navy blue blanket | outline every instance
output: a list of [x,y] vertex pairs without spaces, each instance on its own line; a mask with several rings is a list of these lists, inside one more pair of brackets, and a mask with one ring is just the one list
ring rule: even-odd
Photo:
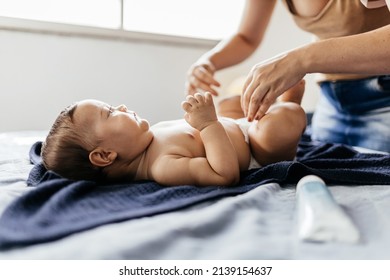
[[4,212],[0,219],[0,249],[4,250],[12,248],[57,240],[69,235],[103,225],[175,210],[208,200],[245,193],[262,184],[273,182],[281,184],[295,184],[305,175],[314,174],[319,176],[329,184],[357,185],[366,184],[390,184],[390,156],[379,154],[365,154],[359,153],[347,146],[336,144],[314,143],[304,136],[300,142],[296,160],[280,162],[266,166],[262,168],[243,172],[238,186],[229,188],[214,186],[200,188],[193,186],[186,185],[174,187],[164,187],[152,181],[147,181],[109,185],[98,184],[90,181],[73,181],[62,178],[56,174],[46,170],[40,162],[39,153],[41,146],[40,141],[32,146],[30,153],[30,160],[35,164],[28,178],[28,183],[33,189],[14,201]]

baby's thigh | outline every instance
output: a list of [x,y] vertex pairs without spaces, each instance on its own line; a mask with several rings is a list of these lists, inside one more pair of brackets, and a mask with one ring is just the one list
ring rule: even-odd
[[260,164],[264,165],[283,160],[290,160],[295,157],[296,149],[301,136],[306,126],[306,116],[304,110],[296,103],[285,102],[276,105],[261,119],[257,122],[253,122],[248,131],[252,153]]
[[222,100],[218,103],[217,109],[219,117],[220,116],[227,117],[235,119],[237,119],[245,117],[243,112],[241,106],[240,96],[235,96],[227,98],[226,98]]

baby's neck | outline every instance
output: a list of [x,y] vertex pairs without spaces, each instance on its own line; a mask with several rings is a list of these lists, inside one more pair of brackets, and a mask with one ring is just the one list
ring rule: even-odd
[[113,164],[111,166],[107,167],[105,171],[106,171],[107,177],[113,180],[121,179],[125,179],[127,181],[131,181],[145,179],[144,174],[146,171],[144,167],[145,165],[146,151],[144,151],[130,162],[123,160],[118,160]]
[[145,150],[136,160],[132,162],[134,165],[135,171],[134,175],[135,175],[133,180],[138,180],[149,179],[148,172],[149,168],[148,167],[148,155],[147,151],[149,150]]

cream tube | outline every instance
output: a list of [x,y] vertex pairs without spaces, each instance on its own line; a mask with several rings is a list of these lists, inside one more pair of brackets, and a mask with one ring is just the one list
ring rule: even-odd
[[336,202],[322,179],[313,175],[304,176],[298,183],[296,192],[297,200],[297,209],[298,235],[299,239],[306,241],[323,242],[328,242],[333,241],[340,242],[355,243],[359,241],[360,237],[359,232],[348,216]]

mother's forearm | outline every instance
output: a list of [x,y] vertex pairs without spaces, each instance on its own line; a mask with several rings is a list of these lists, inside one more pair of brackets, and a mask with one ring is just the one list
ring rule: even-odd
[[312,43],[291,52],[290,55],[298,57],[301,65],[306,73],[329,73],[362,74],[373,75],[390,74],[390,25],[368,32],[356,35],[329,39]]

